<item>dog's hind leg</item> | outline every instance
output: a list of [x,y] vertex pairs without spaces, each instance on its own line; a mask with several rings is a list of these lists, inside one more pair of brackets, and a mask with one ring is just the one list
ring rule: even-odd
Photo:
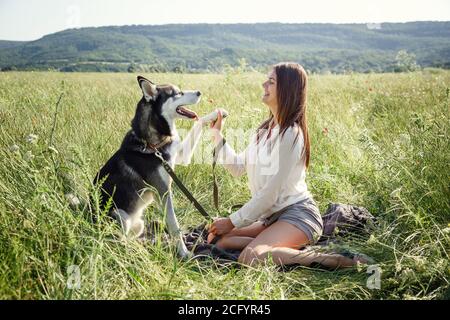
[[130,216],[125,210],[119,209],[115,209],[111,211],[111,216],[117,220],[120,224],[122,228],[123,232],[126,236],[128,235],[131,229],[132,225],[132,220]]
[[140,237],[143,233],[145,228],[145,224],[144,221],[141,216],[132,220],[132,223],[130,231],[133,236],[138,237]]
[[170,190],[165,197],[166,203],[166,212],[167,222],[169,233],[172,238],[176,240],[177,244],[177,252],[180,258],[186,259],[190,257],[190,253],[187,248],[183,240],[182,234],[175,214],[172,202],[172,195]]
[[124,210],[120,209],[114,209],[111,214],[121,225],[123,232],[125,236],[138,237],[143,233],[144,229],[144,222],[141,217],[134,217],[129,214]]

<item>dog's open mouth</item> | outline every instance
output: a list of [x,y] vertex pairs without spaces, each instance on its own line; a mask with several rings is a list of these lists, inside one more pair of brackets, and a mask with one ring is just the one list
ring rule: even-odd
[[198,115],[193,111],[189,109],[185,108],[185,106],[179,106],[176,108],[176,112],[181,115],[186,117],[192,119],[198,118]]

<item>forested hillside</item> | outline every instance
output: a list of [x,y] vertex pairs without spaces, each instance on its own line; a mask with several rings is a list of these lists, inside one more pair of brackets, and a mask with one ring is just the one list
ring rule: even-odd
[[0,41],[0,69],[5,70],[43,70],[52,69],[62,71],[130,71],[215,72],[223,70],[227,65],[234,66],[244,65],[258,69],[279,61],[290,60],[301,62],[309,71],[320,73],[335,72],[341,73],[346,71],[367,72],[399,71],[398,56],[399,51],[407,51],[421,67],[450,67],[450,22],[414,22],[410,23],[356,24],[290,24],[272,23],[250,24],[204,24],[107,27],[72,29],[45,36],[35,41],[26,42]]

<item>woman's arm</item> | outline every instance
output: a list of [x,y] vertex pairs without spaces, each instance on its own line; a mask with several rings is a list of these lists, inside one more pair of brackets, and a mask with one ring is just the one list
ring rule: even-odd
[[242,208],[230,215],[230,220],[235,227],[240,228],[247,226],[270,213],[269,209],[274,205],[278,198],[282,188],[289,176],[293,168],[300,159],[303,146],[303,137],[301,131],[296,141],[297,129],[288,129],[282,138],[277,138],[272,154],[271,163],[271,168],[267,171],[271,176],[263,188],[258,191]]
[[195,122],[192,128],[183,140],[177,147],[176,154],[176,164],[186,165],[190,164],[194,151],[198,144],[202,133],[202,128],[209,123],[214,119],[218,118],[220,110],[220,114],[224,111],[224,117],[228,115],[226,111],[227,110],[219,109],[219,110],[214,111],[207,115],[202,117]]
[[192,157],[194,151],[197,146],[201,136],[202,132],[202,128],[204,124],[201,120],[195,122],[192,128],[180,144],[179,144],[177,149],[176,164],[186,165],[190,164]]
[[[225,143],[219,150],[217,156],[216,154],[218,164],[222,164],[232,175],[236,177],[240,176],[245,173],[245,162],[246,158],[245,154],[245,150],[239,154],[236,154],[232,147]],[[211,129],[210,129],[214,146],[216,149],[218,145],[223,143],[224,138],[221,132],[224,122],[222,112],[220,109],[217,109],[218,115],[217,120],[211,124]]]
[[221,164],[235,177],[239,177],[245,173],[246,165],[246,149],[238,154],[234,151],[232,147],[227,143],[223,143],[225,138],[220,134],[217,139],[219,141],[215,145],[216,147],[222,144],[224,145],[220,148],[218,154],[216,155],[217,159],[216,163]]

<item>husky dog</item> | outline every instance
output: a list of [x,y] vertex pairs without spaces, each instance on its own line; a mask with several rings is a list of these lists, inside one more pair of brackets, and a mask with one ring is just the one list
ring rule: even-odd
[[[188,164],[201,135],[202,126],[206,123],[217,119],[217,110],[200,119],[195,112],[184,106],[198,104],[201,98],[201,91],[182,91],[174,85],[157,85],[139,75],[137,79],[143,94],[142,99],[138,102],[136,112],[131,124],[131,129],[126,135],[119,149],[106,163],[97,174],[93,184],[102,183],[100,187],[101,193],[100,204],[103,209],[111,197],[113,202],[110,215],[118,220],[121,224],[125,234],[136,237],[142,236],[144,232],[144,224],[143,215],[146,208],[155,198],[150,186],[157,190],[165,206],[169,233],[177,242],[177,248],[179,256],[185,258],[189,253],[183,241],[172,203],[172,195],[170,190],[171,178],[163,167],[161,161],[155,154],[155,150],[159,151],[164,159],[169,162],[172,168],[177,163]],[[191,120],[198,120],[182,142],[181,142],[174,123],[176,118]]]

